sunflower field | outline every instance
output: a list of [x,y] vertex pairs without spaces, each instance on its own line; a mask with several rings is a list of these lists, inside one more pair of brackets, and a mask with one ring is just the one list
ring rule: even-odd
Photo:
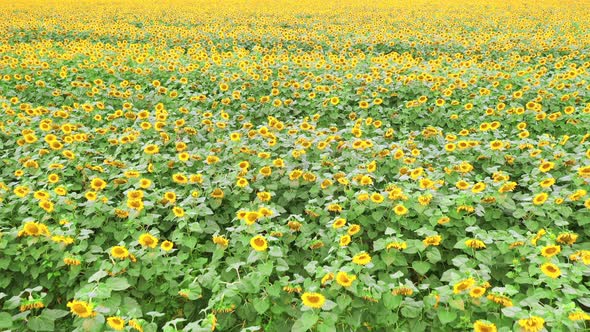
[[578,0],[435,1],[187,0],[14,0],[0,5],[0,331],[430,331],[590,331],[590,2]]

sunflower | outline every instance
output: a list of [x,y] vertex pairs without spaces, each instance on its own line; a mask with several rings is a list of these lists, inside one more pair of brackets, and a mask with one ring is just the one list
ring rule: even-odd
[[360,265],[366,265],[370,263],[371,261],[371,256],[367,253],[363,252],[353,256],[352,261],[354,263]]
[[71,313],[76,315],[77,316],[82,318],[86,318],[94,316],[97,313],[93,312],[93,308],[92,305],[87,302],[83,301],[80,301],[75,300],[67,302],[67,307],[70,308]]
[[123,330],[125,326],[125,322],[121,317],[115,316],[113,317],[108,317],[107,320],[107,324],[113,329],[119,331]]
[[173,246],[173,242],[166,240],[161,243],[161,249],[167,252],[168,251],[172,250]]
[[178,154],[178,159],[181,161],[188,161],[190,158],[190,154],[186,152],[180,152],[182,153]]
[[59,180],[59,176],[56,174],[53,173],[48,175],[48,182],[51,183],[57,183]]
[[548,258],[552,257],[560,253],[561,251],[561,247],[557,245],[548,245],[550,246],[546,246],[541,249],[541,255]]
[[546,202],[548,198],[548,194],[546,193],[541,193],[537,195],[533,198],[533,204],[536,205],[540,205]]
[[164,197],[164,199],[166,202],[173,203],[176,201],[177,197],[177,195],[173,192],[165,192]]
[[257,212],[262,216],[265,217],[269,217],[273,216],[274,212],[274,211],[266,207],[260,207]]
[[93,178],[91,182],[91,188],[96,191],[101,190],[105,188],[107,184],[105,181],[100,178]]
[[429,246],[437,246],[441,244],[442,238],[440,235],[432,235],[434,236],[430,236],[426,237],[423,241],[423,244],[428,247]]
[[339,204],[335,203],[333,204],[329,204],[327,207],[328,211],[333,212],[341,212],[343,209]]
[[296,180],[302,176],[303,172],[301,170],[297,169],[291,171],[289,175],[289,179],[292,180]]
[[348,235],[352,236],[356,234],[361,230],[361,226],[357,224],[351,224],[348,229],[347,232]]
[[338,242],[341,247],[345,247],[350,244],[351,240],[350,235],[342,235],[340,238],[340,240]]
[[473,326],[475,332],[497,332],[497,327],[492,323],[487,323],[480,320],[476,321]]
[[222,189],[218,188],[215,188],[211,194],[212,197],[218,199],[223,199],[224,197],[224,193]]
[[338,284],[344,287],[350,287],[352,284],[357,278],[355,275],[350,275],[345,272],[341,271],[339,272],[338,272],[336,276],[336,280]]
[[263,202],[267,202],[270,201],[271,197],[271,194],[268,192],[258,192],[257,195],[258,199]]
[[392,290],[392,294],[395,295],[411,296],[414,292],[415,291],[411,288],[406,286],[401,286]]
[[305,292],[301,297],[302,300],[304,305],[311,308],[320,308],[324,305],[325,301],[325,297],[322,294],[318,293],[313,293]]
[[259,174],[266,177],[270,176],[272,174],[272,170],[269,166],[265,166],[260,169]]
[[469,289],[475,284],[475,280],[472,278],[467,278],[469,279],[465,279],[458,282],[453,286],[453,292],[456,294],[462,293],[464,291]]
[[441,216],[443,217],[440,217],[437,221],[438,224],[443,225],[450,222],[450,218],[446,216]]
[[553,162],[545,161],[540,164],[539,169],[541,172],[545,173],[553,169],[555,165]]
[[229,240],[222,236],[213,236],[213,239],[212,239],[214,243],[222,247],[227,247],[229,244]]
[[472,193],[479,193],[486,189],[486,184],[482,182],[478,182],[471,188]]
[[464,180],[459,180],[455,185],[458,189],[463,190],[465,190],[471,187],[471,184],[468,182]]
[[392,249],[403,250],[407,248],[407,243],[405,242],[390,242],[386,247],[387,250]]
[[347,220],[343,218],[339,218],[335,220],[332,225],[332,228],[337,229],[342,227],[346,224]]
[[475,249],[485,249],[486,247],[485,243],[483,241],[475,239],[469,239],[465,241],[465,245],[468,247]]
[[128,322],[128,326],[129,326],[134,329],[140,332],[142,332],[144,331],[142,326],[140,322],[138,320],[134,319],[133,319]]
[[573,312],[568,315],[568,318],[573,321],[588,320],[590,320],[590,315],[580,310]]
[[408,209],[403,205],[401,204],[397,204],[393,209],[396,215],[401,216],[402,216],[408,213]]
[[39,207],[40,207],[46,211],[46,212],[50,213],[54,211],[54,205],[51,201],[47,200],[43,200],[39,202]]
[[377,193],[372,193],[370,197],[371,201],[378,204],[382,203],[384,200],[384,198],[381,194]]
[[172,210],[173,210],[174,215],[179,218],[183,217],[185,214],[185,212],[183,208],[176,206],[174,206]]
[[521,328],[524,332],[538,332],[544,329],[544,322],[545,322],[543,318],[536,316],[531,316],[530,318],[522,319],[519,320],[518,323]]
[[258,235],[250,239],[250,244],[253,249],[257,251],[265,251],[268,247],[268,243],[266,239],[261,235]]
[[578,235],[574,233],[560,233],[557,237],[556,241],[559,243],[565,244],[572,245],[577,241]]
[[155,154],[159,152],[159,148],[158,146],[153,144],[148,144],[144,149],[144,153],[151,155]]
[[262,217],[262,216],[259,212],[255,211],[251,211],[245,213],[244,219],[247,225],[251,225],[255,223],[256,221]]
[[544,188],[546,188],[551,187],[554,183],[555,185],[556,180],[553,178],[547,178],[540,182],[540,186]]
[[115,246],[111,248],[111,254],[114,258],[123,259],[129,257],[129,253],[127,249],[123,246]]
[[542,265],[541,266],[541,271],[547,276],[553,279],[557,278],[561,275],[561,271],[558,266],[552,263],[547,262]]
[[586,166],[584,166],[579,168],[578,171],[578,175],[583,178],[590,178],[590,165]]
[[486,291],[486,288],[482,287],[475,287],[470,290],[469,295],[473,298],[478,298],[484,295]]
[[23,228],[25,234],[31,236],[37,236],[41,235],[41,228],[39,223],[35,222],[26,222]]
[[145,247],[155,248],[156,247],[158,243],[158,239],[150,234],[148,233],[143,233],[145,234],[140,235],[139,240],[138,240],[141,245]]
[[330,272],[323,276],[321,280],[321,284],[324,285],[329,281],[333,280],[334,278],[334,274]]

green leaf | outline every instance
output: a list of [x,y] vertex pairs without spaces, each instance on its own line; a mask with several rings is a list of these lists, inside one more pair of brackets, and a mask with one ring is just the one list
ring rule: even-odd
[[442,324],[447,324],[453,321],[457,318],[457,314],[455,311],[439,310],[438,313],[438,317]]
[[119,291],[124,290],[130,287],[131,286],[128,282],[126,278],[118,277],[114,277],[116,278],[111,278],[107,280],[106,285],[111,289],[115,291]]
[[54,331],[54,320],[48,318],[46,317],[40,316],[38,317],[32,317],[32,318],[28,320],[27,327],[31,329],[33,331]]
[[338,305],[335,302],[328,300],[327,299],[322,307],[322,310],[326,310],[327,311],[331,310]]
[[403,300],[402,296],[398,295],[394,295],[388,292],[383,295],[383,303],[386,308],[390,309],[394,309],[399,307]]
[[336,299],[336,301],[340,309],[344,310],[352,301],[352,300],[349,295],[343,294]]
[[283,257],[283,254],[281,248],[278,246],[271,246],[269,250],[269,255],[272,257]]
[[440,252],[437,248],[431,248],[426,254],[426,256],[430,262],[434,264],[435,263],[439,262],[442,258]]
[[270,276],[272,274],[273,268],[273,264],[272,260],[258,266],[258,270],[264,275],[266,276]]
[[0,329],[10,329],[12,326],[12,316],[8,313],[4,312],[0,312]]
[[88,280],[89,284],[90,283],[98,281],[108,275],[108,273],[107,272],[103,270],[99,270],[91,276]]
[[413,306],[403,306],[401,310],[401,314],[405,317],[409,318],[413,318],[418,317],[421,311],[421,309]]
[[258,314],[263,314],[267,311],[270,306],[270,303],[267,297],[263,299],[258,299],[252,302],[255,309]]
[[121,309],[128,315],[134,317],[140,317],[142,316],[142,312],[141,307],[138,302],[134,299],[130,297],[125,297],[123,300],[123,305],[122,303]]
[[510,317],[515,317],[518,312],[523,311],[518,307],[513,306],[511,307],[506,307],[501,309],[502,312],[505,316]]
[[300,318],[296,320],[291,330],[293,332],[303,332],[307,331],[313,327],[317,321],[318,321],[319,317],[315,312],[311,311],[305,311]]
[[416,261],[412,263],[412,268],[418,273],[422,275],[426,274],[430,269],[430,263],[426,262],[418,261]]
[[41,315],[42,316],[47,317],[48,319],[55,320],[66,316],[70,313],[69,312],[65,310],[53,309],[44,309]]

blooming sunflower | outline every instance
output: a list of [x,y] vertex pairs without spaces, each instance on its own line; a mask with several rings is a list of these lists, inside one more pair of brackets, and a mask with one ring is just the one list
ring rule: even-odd
[[486,291],[486,288],[482,287],[475,287],[470,290],[469,295],[473,298],[478,298],[484,295]]
[[114,258],[123,259],[129,257],[129,253],[127,249],[123,246],[115,246],[111,248],[111,254]]
[[107,320],[107,324],[113,329],[119,331],[123,330],[125,326],[125,322],[122,318],[117,316],[112,316],[114,317],[108,317]]
[[170,251],[174,247],[174,243],[172,243],[172,241],[165,240],[167,241],[162,242],[162,244],[160,246],[161,249],[165,251]]
[[250,239],[250,244],[253,249],[257,251],[265,251],[268,247],[268,243],[266,239],[262,235],[258,235]]
[[537,195],[533,198],[533,204],[536,205],[541,205],[546,202],[548,198],[548,194],[546,193],[541,193]]
[[148,144],[144,149],[144,153],[151,155],[155,154],[159,152],[159,148],[158,146],[153,144]]
[[215,188],[211,194],[211,197],[218,199],[223,199],[224,197],[224,193],[222,189],[218,188]]
[[346,219],[342,218],[339,218],[335,220],[332,225],[332,228],[337,229],[343,227],[346,223],[347,222]]
[[486,247],[485,243],[483,241],[475,239],[469,239],[465,241],[465,245],[468,247],[476,249],[485,249]]
[[150,234],[148,233],[143,233],[145,234],[140,235],[139,240],[138,240],[141,245],[145,247],[155,248],[156,247],[158,243],[158,239]]
[[82,318],[86,318],[94,316],[96,314],[93,310],[93,306],[87,302],[83,301],[73,300],[68,302],[67,307],[70,308],[71,313],[77,316]]
[[408,213],[408,209],[403,205],[401,204],[397,204],[393,209],[396,215],[401,216],[402,216]]
[[363,252],[353,256],[352,261],[354,263],[358,265],[366,265],[370,263],[371,261],[371,256],[367,253]]
[[521,328],[524,332],[538,332],[544,329],[544,322],[545,322],[543,318],[536,316],[531,316],[530,318],[522,319],[519,320],[518,323]]
[[546,246],[541,249],[541,255],[548,258],[552,257],[560,253],[561,251],[561,247],[557,245],[548,245],[550,246]]
[[344,287],[350,287],[352,284],[357,278],[355,275],[350,275],[345,272],[341,271],[339,272],[338,272],[336,276],[336,280],[338,284]]
[[497,327],[492,323],[487,323],[483,321],[479,320],[475,322],[473,326],[474,330],[474,332],[495,332],[497,331]]
[[347,234],[351,236],[356,234],[361,230],[361,226],[357,224],[351,224],[348,229],[347,232]]
[[469,279],[465,279],[458,282],[453,286],[453,292],[456,294],[462,293],[464,291],[469,289],[475,284],[475,280],[472,278],[467,278]]
[[434,236],[430,236],[426,237],[423,241],[423,244],[428,247],[429,246],[437,246],[441,244],[442,238],[440,235],[432,235]]
[[547,262],[542,265],[541,266],[541,271],[547,276],[553,279],[557,278],[561,275],[561,271],[558,266],[552,263]]
[[342,247],[348,246],[348,243],[349,245],[351,241],[351,237],[348,235],[344,235],[340,237],[339,244]]
[[305,292],[301,297],[302,300],[304,305],[311,308],[320,308],[324,305],[325,301],[325,297],[322,294],[318,293],[313,293]]

